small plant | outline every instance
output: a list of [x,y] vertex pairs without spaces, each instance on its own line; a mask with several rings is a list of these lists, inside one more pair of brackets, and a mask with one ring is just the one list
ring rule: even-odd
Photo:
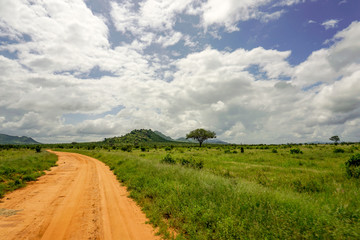
[[244,149],[245,148],[241,147],[241,153],[244,153]]
[[290,153],[293,154],[302,154],[303,152],[298,148],[292,148],[294,149],[290,149]]
[[273,148],[275,149],[272,149],[272,153],[278,153],[277,149]]
[[360,178],[360,154],[356,154],[356,155],[351,156],[349,160],[346,163],[345,161],[346,172],[349,177]]
[[172,164],[176,164],[176,162],[174,158],[171,158],[173,157],[169,154],[167,154],[161,161],[161,163]]

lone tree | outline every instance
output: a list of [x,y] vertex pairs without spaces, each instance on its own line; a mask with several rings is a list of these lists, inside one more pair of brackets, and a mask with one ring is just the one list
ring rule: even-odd
[[335,142],[335,145],[339,144],[338,143],[339,140],[340,142],[340,138],[337,136],[333,136],[328,139]]
[[198,141],[201,148],[202,143],[206,140],[212,138],[216,138],[216,133],[208,130],[202,129],[196,129],[190,132],[190,133],[186,135],[186,139],[192,138]]

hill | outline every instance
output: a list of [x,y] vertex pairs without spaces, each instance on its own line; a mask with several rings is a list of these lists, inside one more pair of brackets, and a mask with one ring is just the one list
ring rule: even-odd
[[154,131],[154,133],[165,139],[169,141],[176,141],[174,140],[170,137],[165,135],[162,133],[158,131]]
[[124,135],[124,136],[119,137],[107,138],[103,141],[106,143],[113,143],[111,144],[120,143],[132,143],[130,144],[137,143],[160,142],[170,142],[174,140],[169,140],[169,137],[166,136],[159,132],[155,132],[150,129],[149,130],[143,129],[139,129],[141,130],[134,130],[129,133]]
[[22,137],[6,135],[7,134],[0,134],[0,144],[38,144],[40,143],[36,141],[30,137],[22,136]]

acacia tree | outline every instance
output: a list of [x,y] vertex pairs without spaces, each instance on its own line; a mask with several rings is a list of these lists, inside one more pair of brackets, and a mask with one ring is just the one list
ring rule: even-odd
[[337,136],[333,136],[328,139],[335,142],[335,144],[336,146],[339,140],[340,142],[340,138]]
[[206,140],[212,138],[216,138],[216,133],[208,130],[202,129],[195,129],[186,135],[186,139],[192,138],[193,139],[197,140],[199,143],[201,148],[202,143]]

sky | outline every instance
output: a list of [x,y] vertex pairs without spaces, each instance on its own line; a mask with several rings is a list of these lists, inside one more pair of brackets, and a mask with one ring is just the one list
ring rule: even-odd
[[110,0],[0,0],[0,133],[18,136],[29,136],[44,143],[100,141],[104,138],[123,135],[134,129],[150,129],[157,130],[175,139],[184,136],[193,129],[204,128],[216,132],[218,138],[224,141],[241,144],[272,143],[296,143],[328,141],[331,136],[338,135],[342,141],[360,141],[360,0],[354,0]]

